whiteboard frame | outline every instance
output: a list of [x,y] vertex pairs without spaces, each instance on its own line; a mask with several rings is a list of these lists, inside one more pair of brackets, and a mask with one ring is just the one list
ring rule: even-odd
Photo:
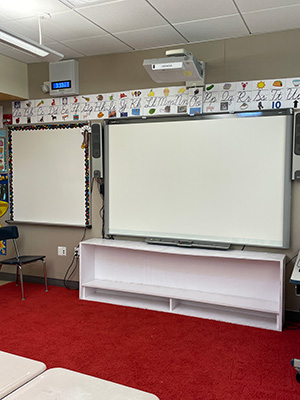
[[[118,229],[111,227],[110,222],[111,215],[110,194],[111,176],[109,155],[111,143],[110,130],[110,126],[118,125],[137,124],[150,124],[154,128],[156,122],[176,122],[193,121],[200,120],[198,122],[219,119],[225,120],[232,118],[260,118],[277,116],[285,116],[284,149],[283,148],[284,165],[281,172],[283,176],[282,200],[283,204],[282,211],[282,236],[278,241],[267,240],[263,242],[245,238],[231,240],[226,243],[233,244],[249,245],[262,247],[289,248],[290,242],[290,224],[291,202],[291,167],[293,110],[287,109],[285,110],[274,110],[246,112],[231,114],[223,114],[225,113],[194,116],[172,117],[127,118],[122,119],[106,120],[104,132],[105,168],[105,194],[104,205],[105,207],[104,230],[107,236],[135,237],[150,238],[149,243],[156,239],[161,243],[175,242],[175,244],[196,244],[199,240],[199,245],[207,243],[220,243],[225,241],[219,238],[205,237],[200,240],[194,236],[188,237],[180,234],[176,237],[166,235],[164,231],[160,234],[149,235],[146,229],[143,231],[135,231]],[[118,202],[122,202],[121,194]],[[179,165],[183,162],[180,159]],[[125,212],[124,208],[120,208]],[[147,209],[147,204],[144,208]]]

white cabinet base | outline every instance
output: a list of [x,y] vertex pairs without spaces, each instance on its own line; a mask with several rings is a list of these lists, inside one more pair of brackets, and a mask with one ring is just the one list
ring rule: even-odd
[[154,245],[138,242],[97,239],[91,239],[80,243],[80,298],[82,299],[167,312],[211,319],[282,331],[284,303],[284,255],[269,253],[234,251],[203,250]]

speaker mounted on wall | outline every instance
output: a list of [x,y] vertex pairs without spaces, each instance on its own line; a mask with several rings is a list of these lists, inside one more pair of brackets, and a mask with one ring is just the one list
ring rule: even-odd
[[293,143],[293,147],[292,166],[292,180],[299,180],[300,178],[300,110],[295,110],[294,118],[294,122]]
[[96,124],[92,124],[91,128],[91,144],[92,166],[92,177],[98,179],[104,178],[103,177],[103,167],[102,146],[102,129],[100,124],[94,123]]

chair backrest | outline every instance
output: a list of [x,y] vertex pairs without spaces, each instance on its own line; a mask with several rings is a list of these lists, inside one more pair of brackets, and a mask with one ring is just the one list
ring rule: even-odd
[[0,227],[0,240],[17,239],[19,236],[18,230],[17,226],[6,226],[4,227]]

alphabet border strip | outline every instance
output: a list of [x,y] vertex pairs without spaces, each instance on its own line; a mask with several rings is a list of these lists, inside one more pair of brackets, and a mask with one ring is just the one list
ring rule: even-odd
[[208,84],[203,88],[187,88],[183,86],[174,86],[109,93],[105,93],[20,101],[12,101],[13,125],[21,125],[35,123],[62,123],[93,120],[100,120],[108,118],[173,114],[195,114],[217,112],[235,112],[249,110],[275,109],[284,108],[297,108],[300,101],[300,78],[287,78],[283,79],[275,79]]

